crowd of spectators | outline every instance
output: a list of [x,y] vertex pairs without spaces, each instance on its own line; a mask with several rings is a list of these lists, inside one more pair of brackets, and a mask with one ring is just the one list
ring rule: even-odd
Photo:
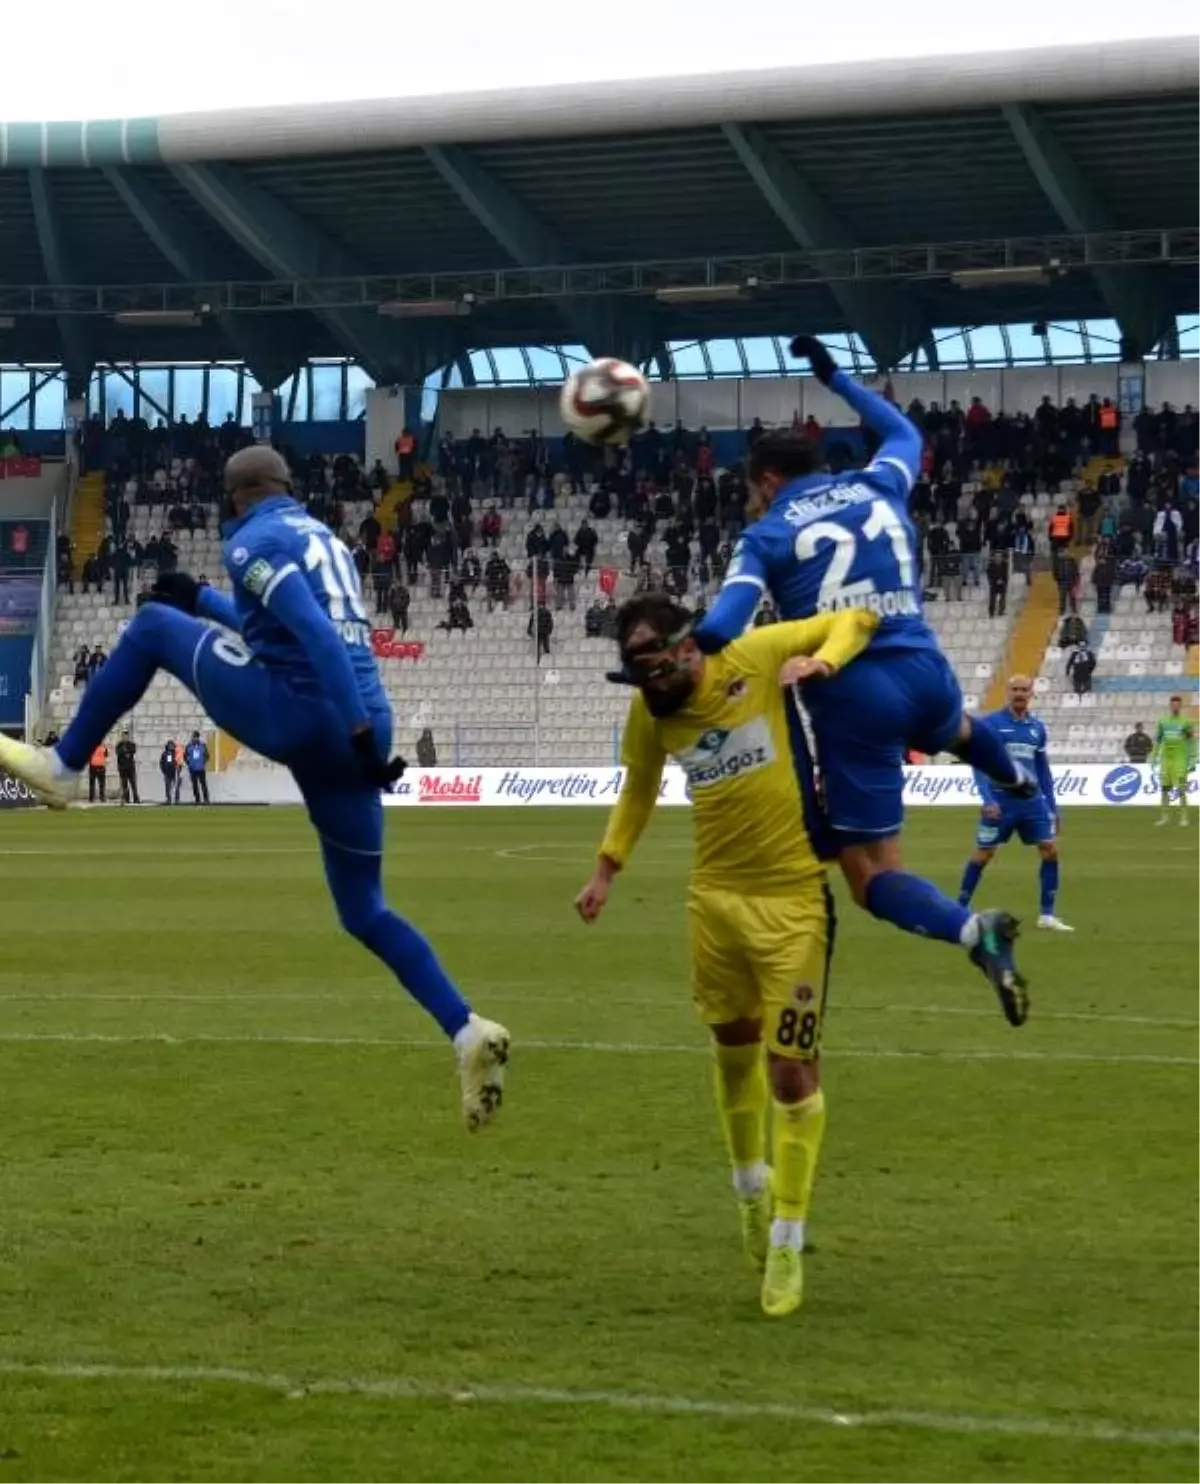
[[[510,438],[502,429],[439,441],[427,466],[408,459],[413,488],[385,528],[378,511],[394,475],[377,460],[369,469],[351,455],[290,457],[296,496],[348,543],[375,615],[407,634],[414,590],[421,583],[447,609],[438,627],[453,634],[475,627],[475,609],[528,608],[528,631],[539,659],[550,650],[557,615],[576,612],[580,588],[596,569],[600,524],[616,517],[623,531],[623,567],[639,590],[658,588],[702,606],[723,579],[745,519],[748,489],[741,460],[719,466],[711,431],[649,424],[625,449],[596,449],[569,436],[552,444],[532,429]],[[1080,558],[1090,546],[1097,610],[1106,614],[1122,585],[1133,584],[1153,614],[1171,610],[1173,632],[1183,644],[1196,629],[1197,418],[1193,408],[1144,410],[1132,422],[1138,450],[1126,465],[1078,482],[1092,455],[1117,455],[1123,415],[1108,397],[1056,406],[1047,397],[1032,415],[994,413],[976,396],[966,405],[911,402],[906,411],[923,433],[927,450],[910,502],[926,596],[950,604],[985,588],[989,616],[1004,618],[1012,576],[1031,584],[1038,560],[1049,558],[1064,618],[1078,613],[1082,585]],[[106,428],[90,420],[82,437],[85,461],[105,469],[109,532],[78,568],[68,537],[60,537],[59,580],[110,590],[121,605],[179,562],[178,532],[207,529],[216,519],[221,463],[251,436],[230,417],[214,429],[202,418],[152,426],[119,413]],[[835,471],[855,463],[851,440],[809,418],[792,429],[819,443]],[[597,597],[584,616],[585,634],[610,634],[616,605],[610,592]],[[161,512],[161,529],[143,545],[130,534],[132,510],[140,505]],[[502,532],[516,518],[523,531],[524,563],[510,564],[500,550]],[[564,487],[587,492],[587,516],[568,525],[560,514]],[[1059,496],[1044,531],[1034,522],[1027,495]],[[767,430],[756,420],[743,434],[749,446]]]

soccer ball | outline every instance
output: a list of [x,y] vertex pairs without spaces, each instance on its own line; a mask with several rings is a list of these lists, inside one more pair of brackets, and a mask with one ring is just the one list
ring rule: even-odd
[[645,378],[633,365],[615,358],[600,358],[573,373],[563,385],[560,396],[560,413],[565,426],[578,437],[592,444],[623,444],[646,423],[650,400],[650,388]]

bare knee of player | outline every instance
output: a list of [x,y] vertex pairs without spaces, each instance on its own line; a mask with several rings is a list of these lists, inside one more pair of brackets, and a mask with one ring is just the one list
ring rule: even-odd
[[976,849],[971,859],[974,864],[983,870],[993,859],[996,853],[994,848],[981,847]]
[[1041,860],[1048,862],[1055,862],[1059,860],[1059,855],[1057,843],[1053,841],[1045,841],[1038,844],[1038,852]]
[[712,1025],[709,1028],[714,1040],[722,1046],[739,1046],[756,1044],[762,1040],[763,1022],[759,1019],[744,1018]]
[[820,1052],[815,1047],[811,1055],[801,1057],[787,1056],[773,1050],[768,1053],[768,1072],[772,1094],[775,1101],[785,1105],[799,1103],[812,1096],[820,1090]]
[[868,889],[873,878],[885,872],[903,870],[903,861],[899,835],[891,835],[875,840],[843,846],[839,859],[841,870],[857,905],[865,906]]

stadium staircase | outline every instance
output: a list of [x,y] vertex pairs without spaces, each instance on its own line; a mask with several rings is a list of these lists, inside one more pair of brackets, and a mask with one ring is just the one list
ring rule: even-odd
[[376,513],[382,527],[386,530],[394,530],[396,517],[401,506],[411,498],[413,485],[411,481],[397,480],[389,488],[380,503]]
[[78,483],[72,506],[71,534],[77,571],[87,557],[97,552],[108,527],[105,499],[105,476],[101,470],[83,474]]
[[1015,674],[1036,676],[1041,668],[1044,653],[1053,640],[1058,619],[1058,599],[1057,588],[1050,573],[1040,572],[1035,574],[1027,599],[1011,630],[1002,663],[993,676],[983,700],[982,710],[990,712],[999,709],[1004,703],[1007,676]]
[[1102,475],[1113,472],[1123,474],[1125,468],[1126,460],[1123,455],[1096,455],[1091,457],[1081,470],[1079,476],[1080,482],[1095,485]]

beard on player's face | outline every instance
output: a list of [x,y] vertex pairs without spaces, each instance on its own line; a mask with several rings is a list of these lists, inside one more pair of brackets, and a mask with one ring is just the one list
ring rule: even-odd
[[687,703],[694,688],[694,679],[688,671],[680,670],[673,675],[650,683],[641,687],[643,697],[652,715],[660,719],[673,715]]
[[696,683],[694,669],[687,655],[677,649],[660,651],[656,654],[640,654],[632,663],[635,675],[638,668],[642,668],[645,678],[638,682],[639,688],[652,715],[662,718],[672,715],[684,706],[690,698]]

